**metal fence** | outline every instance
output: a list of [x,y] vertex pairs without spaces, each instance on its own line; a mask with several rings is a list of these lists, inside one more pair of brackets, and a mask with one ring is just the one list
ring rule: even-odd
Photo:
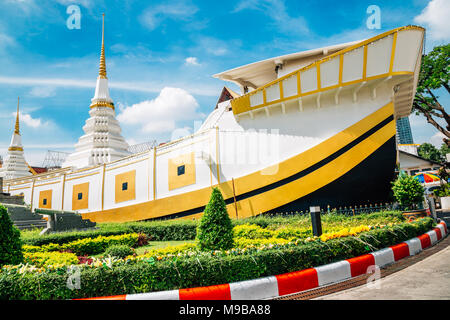
[[[327,207],[321,207],[321,214],[339,214],[348,216],[352,216],[361,214],[365,214],[384,211],[403,210],[403,208],[397,203],[373,203],[375,204],[363,205],[359,205],[339,207],[332,207],[328,205]],[[310,215],[309,209],[304,211],[297,211],[274,213],[276,212],[264,213],[258,216],[279,216],[302,215]]]

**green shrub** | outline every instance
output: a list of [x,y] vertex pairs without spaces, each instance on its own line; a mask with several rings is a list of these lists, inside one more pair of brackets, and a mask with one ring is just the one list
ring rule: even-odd
[[63,244],[56,244],[52,243],[40,246],[32,246],[24,245],[24,252],[40,252],[63,251],[63,250],[72,252],[79,256],[88,255],[93,255],[102,253],[109,247],[115,245],[125,245],[129,247],[135,246],[138,242],[139,238],[139,234],[133,233],[134,234],[129,234],[110,236],[109,237],[99,236],[95,238],[85,238]]
[[289,227],[283,227],[281,228],[276,230],[274,235],[276,238],[289,239],[296,239],[305,238],[309,236],[312,236],[312,228],[305,229]]
[[272,237],[270,238],[258,238],[254,239],[240,238],[236,238],[234,239],[235,247],[238,248],[245,248],[249,246],[256,246],[267,245],[265,246],[280,244],[285,244],[291,241],[287,239],[279,238]]
[[245,224],[233,227],[233,234],[234,238],[258,239],[260,239],[269,238],[273,236],[273,232],[269,230],[263,228],[257,225]]
[[214,188],[212,192],[210,200],[206,207],[197,229],[197,238],[200,250],[225,250],[233,247],[233,228],[232,223],[227,211],[225,202],[219,188]]
[[108,255],[114,257],[120,258],[122,259],[128,256],[133,255],[134,251],[132,248],[125,245],[114,245],[107,248],[104,254],[106,256]]
[[23,261],[22,248],[22,243],[20,237],[20,232],[13,224],[5,207],[0,205],[0,266],[8,264],[18,264]]
[[62,244],[85,238],[94,238],[100,236],[109,236],[133,233],[138,233],[145,234],[151,241],[161,241],[194,240],[196,236],[197,221],[187,220],[165,220],[163,221],[147,221],[139,222],[117,223],[104,223],[98,224],[99,229],[88,231],[73,231],[56,233],[40,236],[36,233],[22,232],[22,238],[23,242],[29,245],[36,245],[38,246],[53,243]]
[[74,265],[78,264],[78,259],[76,255],[72,253],[64,252],[24,252],[24,263],[28,263],[37,267],[46,267],[50,265],[54,266],[59,265]]
[[445,183],[434,191],[434,195],[438,197],[445,197],[450,196],[450,188],[449,183]]
[[424,200],[424,189],[420,182],[416,179],[406,174],[401,173],[398,178],[393,184],[392,188],[394,196],[399,203],[409,209],[411,209]]

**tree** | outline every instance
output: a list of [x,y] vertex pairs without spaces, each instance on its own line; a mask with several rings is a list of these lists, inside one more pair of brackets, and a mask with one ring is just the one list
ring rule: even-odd
[[[436,46],[428,55],[423,55],[419,79],[414,102],[413,103],[413,110],[417,115],[421,114],[425,116],[428,123],[432,124],[435,128],[445,135],[444,141],[450,148],[450,117],[438,100],[439,97],[434,94],[433,91],[444,87],[449,95],[450,89],[449,83],[450,75],[450,44],[440,46]],[[437,122],[441,119],[446,122],[446,126],[442,126]]]
[[440,152],[445,162],[446,160],[446,156],[449,152],[450,154],[450,147],[448,146],[444,143],[443,143],[440,149]]
[[442,154],[439,149],[438,149],[433,145],[429,143],[424,143],[419,146],[417,150],[419,156],[425,159],[427,159],[435,162],[442,163],[444,159],[443,160]]
[[225,202],[219,188],[214,188],[212,192],[210,200],[206,207],[203,215],[197,228],[197,238],[200,250],[226,250],[232,248],[234,243],[233,238],[233,227],[227,211]]
[[10,264],[14,265],[23,262],[22,243],[20,237],[20,232],[13,224],[5,207],[0,205],[0,266]]
[[416,179],[404,173],[401,173],[395,182],[393,182],[392,190],[396,199],[400,204],[408,209],[412,208],[423,201],[424,193],[424,189],[420,182]]

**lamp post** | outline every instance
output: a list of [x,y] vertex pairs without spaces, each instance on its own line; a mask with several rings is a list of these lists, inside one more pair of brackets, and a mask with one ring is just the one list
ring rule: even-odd
[[314,206],[316,207],[310,207],[311,222],[312,222],[313,235],[318,237],[322,235],[322,229],[320,211],[320,207],[318,206]]

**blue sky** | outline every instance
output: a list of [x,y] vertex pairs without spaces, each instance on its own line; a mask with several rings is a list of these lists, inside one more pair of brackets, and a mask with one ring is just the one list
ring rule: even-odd
[[[115,103],[124,136],[131,145],[156,139],[160,142],[170,139],[173,130],[182,128],[191,132],[195,121],[201,121],[214,107],[223,84],[238,90],[235,86],[212,77],[216,73],[242,65],[275,56],[345,42],[364,39],[399,26],[417,24],[427,27],[427,50],[438,44],[448,43],[450,26],[448,21],[450,0],[333,1],[263,0],[209,1],[182,0],[178,1],[95,0],[0,0],[0,154],[4,156],[13,130],[17,96],[21,97],[21,129],[26,158],[32,165],[41,166],[46,150],[72,151],[74,145],[83,133],[82,128],[88,116],[90,100],[93,96],[98,69],[101,38],[101,13],[106,12],[105,24],[106,60],[111,96]],[[430,141],[440,143],[436,130],[421,118],[410,116],[415,142],[420,143]],[[381,29],[369,30],[365,24],[369,15],[365,12],[370,4],[381,8]],[[68,29],[66,9],[73,4],[78,5],[81,13],[80,29]],[[443,97],[442,104],[448,108],[449,98]]]

